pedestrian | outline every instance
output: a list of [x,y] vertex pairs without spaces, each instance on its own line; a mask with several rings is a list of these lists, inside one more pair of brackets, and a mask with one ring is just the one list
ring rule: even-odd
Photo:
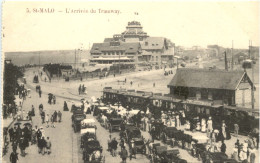
[[78,89],[79,95],[81,94],[81,84]]
[[59,119],[58,122],[61,122],[62,116],[62,114],[59,110],[57,114]]
[[12,148],[13,152],[17,153],[17,151],[18,141],[13,141],[12,146]]
[[153,83],[153,87],[155,87],[155,83]]
[[131,161],[134,155],[135,160],[136,158],[136,150],[135,145],[133,140],[131,140],[130,149],[130,159]]
[[35,144],[36,142],[36,132],[35,128],[32,129],[31,140],[31,145]]
[[46,127],[48,128],[49,126],[48,122],[49,124],[49,115],[48,113],[45,117],[45,121],[47,125]]
[[33,105],[32,104],[31,115],[31,116],[35,116],[35,109]]
[[53,96],[53,104],[56,104],[56,96]]
[[116,154],[118,142],[117,142],[116,138],[114,138],[111,143],[112,152],[112,156],[115,157],[116,157]]
[[253,149],[251,150],[250,151],[250,158],[249,156],[250,160],[250,163],[255,163],[256,154],[254,153],[257,152]]
[[10,162],[13,163],[18,163],[16,162],[20,159],[18,159],[18,154],[17,153],[13,151],[10,155]]
[[42,131],[41,133],[40,129],[37,129],[36,133],[37,143],[39,143],[39,139],[40,140],[42,136]]
[[47,146],[45,138],[43,135],[41,140],[42,146],[42,154],[43,156],[45,154],[46,144]]
[[210,137],[210,134],[213,130],[213,126],[211,117],[210,116],[207,122],[207,136]]
[[121,151],[121,155],[122,163],[126,163],[126,160],[128,156],[128,153],[126,149],[125,148],[124,146]]
[[21,156],[24,157],[25,156],[25,152],[26,144],[24,137],[22,137],[20,138],[19,147],[21,152]]
[[43,110],[41,113],[42,124],[45,123],[45,112]]
[[56,122],[57,122],[57,111],[55,110],[53,114],[53,121]]
[[12,127],[7,131],[9,132],[10,142],[13,141],[14,129]]
[[66,101],[64,101],[64,104],[63,111],[69,111]]
[[55,128],[54,121],[54,114],[52,114],[51,117],[51,127]]
[[38,145],[38,152],[39,154],[42,153],[43,145],[42,141],[42,137],[41,136],[38,140],[37,147]]
[[108,149],[106,150],[110,151],[110,152],[112,156],[112,150],[111,145],[112,139],[110,134],[109,137],[109,138],[107,142],[108,142]]
[[225,153],[226,151],[226,146],[224,142],[225,141],[222,141],[221,150],[222,153]]
[[39,92],[39,96],[41,99],[41,97],[42,92],[40,88]]
[[121,151],[123,148],[124,146],[125,148],[124,139],[121,139],[120,145],[121,147]]
[[50,154],[51,152],[51,142],[49,138],[50,137],[47,137],[46,142],[46,150],[47,154]]

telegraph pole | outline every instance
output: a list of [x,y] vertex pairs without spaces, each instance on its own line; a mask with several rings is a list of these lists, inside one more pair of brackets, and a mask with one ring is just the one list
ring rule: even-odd
[[232,42],[232,47],[231,51],[232,57],[231,70],[233,70],[234,63],[233,52],[233,39]]
[[39,63],[39,70],[40,68],[40,52],[38,53]]
[[76,48],[75,50],[75,70],[76,68]]
[[251,91],[252,95],[252,101],[251,99],[252,103],[252,109],[254,109],[254,99],[255,101],[254,96],[254,68],[253,59],[253,55],[251,53],[252,42],[250,39],[249,44],[249,56],[251,56],[250,60],[251,59],[252,60],[251,64],[252,72],[252,87]]

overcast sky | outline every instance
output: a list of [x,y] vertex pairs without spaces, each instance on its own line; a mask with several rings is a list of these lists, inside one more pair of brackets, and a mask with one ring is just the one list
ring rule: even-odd
[[[253,45],[259,45],[259,2],[130,2],[110,2],[106,3],[102,2],[52,2],[5,2],[3,5],[3,30],[4,34],[3,41],[3,51],[23,51],[46,50],[62,50],[79,48],[83,44],[83,49],[88,49],[90,44],[103,41],[105,37],[111,37],[115,34],[119,34],[124,31],[126,26],[129,21],[136,20],[141,22],[143,29],[150,36],[160,36],[168,38],[178,46],[183,46],[190,47],[194,45],[205,47],[209,44],[218,44],[225,47],[231,47],[234,39],[234,48],[247,48],[249,40],[252,40]],[[94,9],[97,13],[66,13],[66,8],[69,10],[75,9],[88,10]],[[32,10],[41,8],[54,8],[55,13],[33,13]],[[120,14],[109,14],[99,13],[99,9],[106,10],[120,10]],[[27,7],[32,13],[26,13]],[[137,11],[138,15],[133,14]]]

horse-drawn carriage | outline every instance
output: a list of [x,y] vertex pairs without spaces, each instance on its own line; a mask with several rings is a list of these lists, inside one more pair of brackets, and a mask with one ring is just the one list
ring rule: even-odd
[[163,122],[159,121],[160,120],[156,120],[152,122],[151,125],[150,133],[151,135],[154,139],[158,139],[158,140],[160,139],[163,132],[164,126]]
[[71,116],[72,122],[72,126],[74,130],[74,132],[79,132],[81,129],[81,121],[85,119],[86,117],[87,116],[83,113],[82,109],[77,109],[79,110],[74,110],[73,113],[72,118]]
[[82,110],[80,111],[84,112],[84,108],[82,104],[83,103],[72,103],[71,108],[71,112],[77,111],[78,110]]
[[113,132],[115,130],[119,131],[120,130],[120,126],[123,120],[122,118],[110,118],[108,122],[108,127],[110,132]]
[[[136,154],[139,153],[146,154],[146,146],[143,138],[132,138],[131,142],[134,143],[135,148],[135,152]],[[131,144],[129,147],[131,148]]]
[[142,138],[140,129],[132,125],[126,125],[125,128],[125,137],[128,143],[129,142],[130,144],[131,139],[136,138]]
[[93,124],[95,121],[94,119],[85,119],[81,121],[81,128],[80,132],[82,136],[81,137],[81,148],[83,148],[85,143],[91,140],[96,140],[96,131],[97,127]]
[[99,141],[95,140],[90,140],[85,142],[84,141],[83,150],[83,157],[84,163],[104,163],[105,161],[105,156],[102,155],[103,148],[100,145]]
[[154,163],[183,163],[187,163],[187,161],[179,157],[179,150],[177,149],[167,149],[167,146],[161,146],[160,143],[156,143],[158,144],[153,144],[153,148],[152,150],[153,154],[149,157],[151,162]]

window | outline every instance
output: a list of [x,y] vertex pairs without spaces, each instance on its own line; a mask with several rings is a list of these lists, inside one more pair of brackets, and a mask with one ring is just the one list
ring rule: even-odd
[[148,46],[148,42],[145,42],[145,46]]

